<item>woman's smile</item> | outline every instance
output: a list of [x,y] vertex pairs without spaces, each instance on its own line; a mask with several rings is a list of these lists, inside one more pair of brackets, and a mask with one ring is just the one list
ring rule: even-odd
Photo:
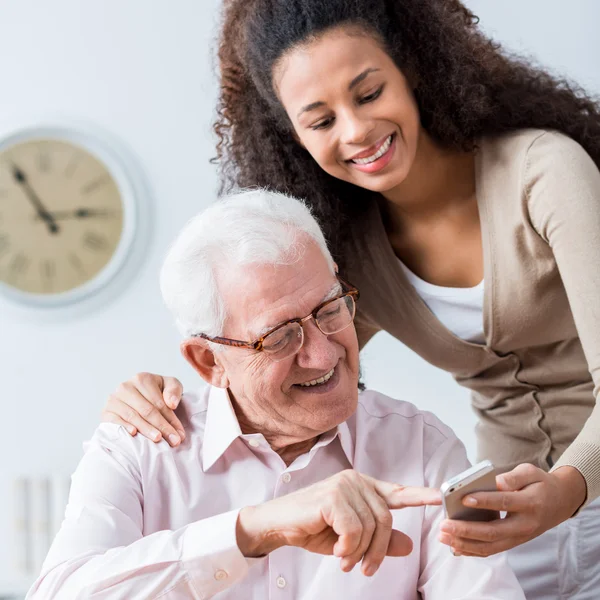
[[374,150],[369,150],[359,153],[355,157],[345,161],[354,168],[364,173],[378,173],[390,164],[396,148],[396,134],[392,134],[384,138],[383,142],[379,141]]

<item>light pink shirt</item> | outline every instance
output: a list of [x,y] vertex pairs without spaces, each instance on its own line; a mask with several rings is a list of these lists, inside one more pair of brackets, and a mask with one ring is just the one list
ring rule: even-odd
[[407,558],[386,558],[375,576],[367,579],[357,566],[351,573],[342,573],[338,558],[310,553],[299,548],[283,547],[260,559],[246,559],[236,545],[236,520],[240,507],[262,503],[304,487],[350,467],[379,479],[410,485],[439,487],[444,480],[468,467],[464,448],[449,428],[432,415],[372,391],[361,393],[356,414],[336,429],[321,436],[317,444],[288,467],[260,434],[242,435],[226,390],[207,388],[196,395],[186,395],[178,412],[188,434],[185,443],[172,450],[165,441],[155,444],[139,435],[133,438],[121,427],[105,423],[97,429],[74,475],[65,520],[53,544],[40,575],[29,594],[28,599],[76,598],[115,599],[202,599],[214,597],[239,600],[392,599],[396,600],[525,599],[503,556],[482,559],[455,557],[437,539],[442,512],[439,507],[415,508],[394,511],[394,527],[410,535],[415,549]]

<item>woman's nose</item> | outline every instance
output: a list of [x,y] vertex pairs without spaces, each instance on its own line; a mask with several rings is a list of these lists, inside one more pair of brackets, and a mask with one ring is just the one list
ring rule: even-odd
[[[342,117],[341,140],[345,144],[354,144],[352,145],[364,144],[367,140],[373,129],[373,125],[371,120],[361,117],[360,117],[353,112],[349,112]],[[340,119],[338,115],[338,123]]]

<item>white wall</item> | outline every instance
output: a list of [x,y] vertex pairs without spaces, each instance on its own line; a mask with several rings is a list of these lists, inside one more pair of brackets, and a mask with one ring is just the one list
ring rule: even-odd
[[[114,301],[101,310],[66,322],[39,324],[0,313],[0,401],[3,429],[0,439],[0,581],[8,575],[10,548],[8,534],[9,482],[19,474],[71,473],[81,454],[81,442],[92,433],[108,392],[120,381],[143,369],[179,376],[186,385],[194,385],[195,377],[178,354],[178,337],[159,298],[157,271],[163,252],[185,221],[214,198],[216,176],[208,160],[214,152],[210,126],[216,92],[211,48],[215,35],[218,0],[106,0],[97,3],[72,0],[0,0],[0,120],[23,119],[42,114],[71,116],[92,122],[120,138],[132,149],[147,176],[157,205],[154,237],[144,263],[132,284]],[[523,49],[600,92],[600,73],[593,56],[600,56],[600,43],[593,28],[600,20],[600,4],[593,0],[538,0],[493,2],[489,0],[471,0],[468,4],[480,15],[483,28],[514,49]],[[381,333],[365,351],[364,367],[369,385],[438,413],[465,441],[471,454],[474,448],[473,419],[466,394],[447,375],[428,366],[388,336]]]

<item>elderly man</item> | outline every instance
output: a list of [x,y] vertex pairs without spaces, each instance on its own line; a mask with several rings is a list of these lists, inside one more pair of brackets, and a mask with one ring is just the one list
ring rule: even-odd
[[339,278],[319,227],[301,201],[260,190],[225,198],[189,223],[170,250],[161,275],[162,294],[186,339],[181,346],[185,358],[208,384],[199,394],[186,396],[178,412],[189,435],[177,448],[130,436],[121,426],[103,423],[96,432],[74,476],[66,518],[28,598],[142,598],[321,599],[522,599],[523,595],[503,556],[480,559],[453,556],[437,539],[441,514],[439,494],[434,488],[469,465],[462,445],[448,428],[430,414],[371,391],[358,394],[359,351],[353,320],[358,291]]

